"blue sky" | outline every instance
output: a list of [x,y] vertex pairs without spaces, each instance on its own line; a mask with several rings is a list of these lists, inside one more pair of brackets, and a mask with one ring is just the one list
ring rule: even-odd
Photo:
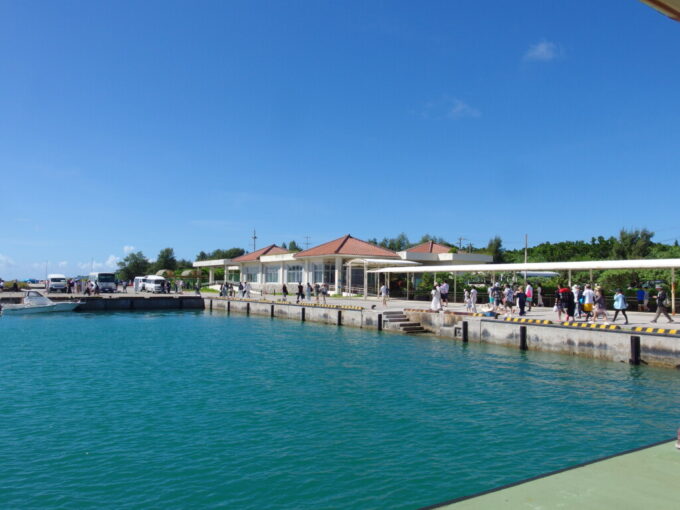
[[41,2],[0,0],[0,278],[43,276],[46,269],[74,274],[112,265],[133,247],[153,259],[161,248],[172,246],[179,257],[193,258],[198,251],[249,245],[252,229],[257,228],[259,245],[309,239],[312,246],[348,233],[361,238],[393,236],[403,231],[416,240],[425,232],[452,240],[461,236],[480,246],[499,234],[507,247],[521,247],[526,232],[531,243],[616,235],[620,228],[646,227],[657,232],[656,241],[680,238],[680,221],[672,210],[680,181],[677,151],[679,136],[680,26],[636,0],[568,1],[292,2]]

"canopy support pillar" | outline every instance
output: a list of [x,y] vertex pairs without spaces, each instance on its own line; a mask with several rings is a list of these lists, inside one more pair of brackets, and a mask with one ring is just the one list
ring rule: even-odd
[[676,305],[675,301],[676,295],[675,271],[675,268],[671,268],[671,302],[672,314],[675,315],[676,313]]
[[589,282],[591,285],[592,287],[593,281],[593,271],[591,268],[589,271]]
[[572,271],[570,270],[568,270],[568,285],[570,289],[572,286]]
[[411,276],[408,272],[406,275],[406,300],[409,300],[410,286],[411,280]]
[[352,261],[349,261],[347,265],[347,270],[348,274],[346,279],[348,284],[349,296],[351,299],[352,295]]
[[368,277],[367,269],[368,271],[367,263],[368,262],[364,261],[364,276],[363,295],[364,299],[367,299]]
[[457,284],[457,273],[454,273],[454,286],[453,299],[453,303],[456,303]]

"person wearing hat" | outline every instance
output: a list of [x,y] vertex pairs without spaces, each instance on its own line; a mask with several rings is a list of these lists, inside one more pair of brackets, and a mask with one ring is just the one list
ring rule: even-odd
[[667,318],[669,323],[673,323],[675,321],[669,316],[668,309],[670,305],[668,301],[667,293],[660,284],[656,285],[657,294],[655,298],[657,302],[657,307],[656,314],[654,318],[651,322],[656,323],[660,315],[662,314]]

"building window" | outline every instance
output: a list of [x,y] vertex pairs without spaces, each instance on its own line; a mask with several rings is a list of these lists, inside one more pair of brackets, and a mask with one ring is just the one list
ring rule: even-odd
[[323,282],[323,278],[324,264],[313,264],[313,277],[312,279],[313,283],[321,283]]
[[245,270],[245,280],[248,282],[257,282],[258,270],[259,269],[255,266],[250,266],[252,267],[246,267]]
[[280,266],[265,266],[264,270],[265,274],[265,279],[266,283],[279,283],[279,274]]
[[301,265],[291,265],[287,267],[287,276],[286,281],[289,283],[294,283],[301,282],[302,278],[303,266]]
[[324,266],[324,283],[329,283],[334,284],[335,282],[335,264],[333,263],[326,263]]

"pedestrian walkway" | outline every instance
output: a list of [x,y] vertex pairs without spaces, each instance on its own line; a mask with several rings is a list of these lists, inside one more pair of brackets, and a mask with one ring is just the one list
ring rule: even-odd
[[646,509],[663,510],[677,510],[680,503],[680,485],[677,480],[680,469],[680,452],[675,446],[675,440],[591,463],[473,497],[431,507],[452,510],[527,509],[602,510]]

